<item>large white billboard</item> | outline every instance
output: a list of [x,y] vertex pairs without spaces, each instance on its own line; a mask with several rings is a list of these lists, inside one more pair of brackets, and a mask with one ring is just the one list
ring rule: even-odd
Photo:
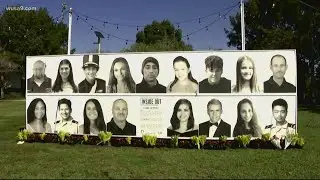
[[27,56],[26,127],[33,132],[50,132],[67,131],[73,134],[89,134],[96,135],[101,131],[110,131],[115,136],[127,136],[140,137],[144,134],[151,133],[163,138],[169,138],[174,135],[182,137],[190,137],[196,135],[206,135],[209,139],[223,136],[233,137],[243,134],[250,134],[254,137],[259,137],[264,133],[280,136],[297,131],[297,90],[296,55],[295,50],[269,50],[265,51],[216,51],[129,53],[92,54],[42,56]]

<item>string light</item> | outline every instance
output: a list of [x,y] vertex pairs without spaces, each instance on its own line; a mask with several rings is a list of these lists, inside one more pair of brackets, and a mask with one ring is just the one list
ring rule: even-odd
[[[173,22],[173,24],[177,24],[178,26],[178,28],[180,28],[180,24],[185,23],[191,22],[198,21],[199,24],[205,19],[209,17],[214,15],[219,14],[219,16],[221,16],[221,12],[223,12],[231,8],[232,8],[237,5],[241,3],[239,2],[238,2],[234,5],[230,6],[223,9],[218,12],[216,12],[200,17],[190,19],[177,22]],[[101,22],[101,23],[106,22],[106,24],[114,25],[115,26],[119,29],[119,26],[134,27],[143,27],[141,28],[145,27],[141,25],[134,25],[122,24],[109,22],[102,20],[91,17],[87,15],[82,14],[75,11],[72,12],[74,12],[85,17],[86,17],[86,21],[89,18],[93,20]]]
[[[226,15],[238,5],[238,2],[237,4],[233,6],[223,15],[222,16],[220,12],[219,13],[215,13],[215,14],[219,14],[219,18],[214,20],[214,21],[201,28],[194,31],[182,37],[182,38],[187,37],[187,40],[189,40],[191,35],[192,35],[204,29],[206,29],[207,32],[209,27],[210,26],[217,22],[223,16],[225,20],[226,19]],[[127,46],[128,42],[128,41],[135,42],[134,40],[123,39],[123,38],[113,35],[108,33],[108,34],[99,29],[88,23],[87,19],[91,17],[87,16],[84,17],[86,18],[85,21],[80,17],[78,13],[77,20],[80,18],[80,20],[84,21],[86,23],[91,26],[91,30],[94,28],[103,33],[106,34],[108,39],[111,37],[113,37],[120,40],[124,40],[126,43]],[[105,28],[105,24],[109,24],[116,25],[116,28],[119,29],[120,24],[115,24],[105,21],[103,21],[103,25]],[[145,27],[143,26],[136,26],[137,32],[139,29],[139,27]],[[180,22],[178,23],[176,23],[178,27],[179,30],[180,28]],[[199,24],[200,22],[201,24],[201,18],[197,18]],[[74,13],[76,14],[75,10]],[[205,18],[204,16],[203,18]],[[92,17],[91,19],[93,19]]]
[[79,16],[77,16],[77,22],[79,20]]
[[[220,20],[222,16],[221,15],[220,13],[219,18],[216,19],[212,22],[208,24],[204,27],[198,29],[192,32],[187,34],[188,35],[186,35],[182,37],[187,37],[187,39],[188,39],[190,35],[194,34],[204,29],[208,29],[209,26],[211,26],[219,20]],[[231,12],[237,5],[234,6],[234,7],[224,14],[224,16],[225,16]]]

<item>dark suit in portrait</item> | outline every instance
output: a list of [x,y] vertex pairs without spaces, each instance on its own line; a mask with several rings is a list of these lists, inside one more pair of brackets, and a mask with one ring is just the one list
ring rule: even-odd
[[211,126],[217,126],[216,130],[213,136],[213,137],[217,137],[224,136],[231,137],[231,125],[230,125],[222,120],[221,120],[219,124],[218,123],[214,124],[209,121],[204,122],[199,125],[199,135],[207,135],[208,138],[209,136],[209,131]]

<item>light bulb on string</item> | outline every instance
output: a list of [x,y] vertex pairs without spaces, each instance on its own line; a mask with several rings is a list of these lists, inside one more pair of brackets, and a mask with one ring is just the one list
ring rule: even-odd
[[221,19],[221,13],[219,11],[219,16]]
[[126,40],[126,46],[128,44],[128,40]]
[[199,17],[198,22],[200,25],[201,23],[200,18]]
[[110,37],[110,34],[107,34],[107,38],[109,41]]
[[224,14],[224,20],[227,20],[227,18]]
[[180,24],[177,24],[178,28],[179,30],[180,28]]
[[77,16],[77,22],[79,20],[79,16]]
[[117,25],[117,29],[119,29],[118,23]]
[[206,26],[206,31],[208,31],[208,26]]
[[138,25],[136,29],[138,30],[136,31],[139,31]]
[[86,18],[86,22],[88,20],[87,16]]
[[93,30],[93,26],[91,26],[91,30]]
[[189,35],[187,35],[187,40],[189,40]]

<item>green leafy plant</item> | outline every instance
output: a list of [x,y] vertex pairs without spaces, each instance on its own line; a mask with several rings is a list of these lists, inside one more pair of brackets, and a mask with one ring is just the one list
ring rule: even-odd
[[23,133],[24,132],[20,131],[17,133],[17,137],[19,141],[24,141]]
[[132,138],[132,137],[126,137],[126,141],[130,146]]
[[46,136],[46,133],[44,132],[40,134],[39,135],[40,138],[43,142]]
[[146,145],[149,146],[149,145],[153,147],[154,146],[156,145],[157,136],[156,135],[152,135],[146,134],[142,136],[142,138]]
[[249,143],[250,143],[251,139],[251,135],[239,135],[235,138],[239,143],[240,145],[246,148]]
[[265,142],[270,140],[271,138],[271,134],[269,133],[264,133],[266,134],[262,134],[261,140]]
[[220,136],[219,139],[220,143],[223,144],[227,142],[227,136]]
[[178,140],[179,136],[180,135],[174,135],[172,136],[171,137],[171,145],[174,147],[178,147],[179,139]]
[[197,136],[192,136],[191,139],[194,144],[197,145],[198,149],[200,149],[200,138]]
[[68,132],[60,131],[58,133],[58,138],[60,142],[61,143],[65,143],[67,139],[68,137],[69,139],[70,135]]
[[96,145],[102,144],[100,143],[105,144],[108,142],[108,145],[110,145],[110,141],[112,136],[112,134],[113,133],[109,132],[100,131],[98,135],[98,136],[100,140],[100,142]]
[[206,135],[202,135],[200,136],[199,137],[199,142],[201,146],[205,146],[204,145],[206,141],[207,136]]
[[89,142],[88,141],[88,135],[84,134],[86,135],[83,135],[83,141],[81,141],[81,144]]
[[296,144],[302,147],[305,143],[304,139],[297,134],[299,133],[292,133],[294,134],[289,134],[286,136],[286,140],[287,138],[290,142],[291,140],[291,145],[295,146]]

